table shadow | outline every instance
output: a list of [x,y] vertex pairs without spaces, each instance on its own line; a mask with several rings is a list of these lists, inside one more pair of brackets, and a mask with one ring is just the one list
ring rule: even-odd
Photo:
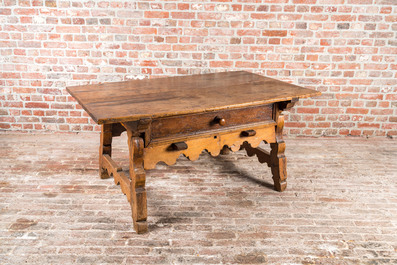
[[[246,179],[253,183],[258,184],[269,189],[274,190],[274,186],[273,183],[268,182],[262,179],[260,179],[254,176],[249,172],[247,172],[247,171],[237,167],[233,161],[227,160],[224,155],[220,155],[216,157],[211,157],[218,162],[217,165],[222,167],[223,170],[234,173],[238,173],[237,174],[233,174],[233,177],[236,177],[242,179]],[[272,177],[271,172],[268,177]],[[267,167],[265,164],[263,165]]]

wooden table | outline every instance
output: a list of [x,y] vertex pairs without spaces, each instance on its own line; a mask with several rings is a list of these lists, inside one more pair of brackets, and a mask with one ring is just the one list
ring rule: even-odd
[[[209,74],[130,81],[70,87],[66,89],[81,105],[98,124],[102,124],[99,153],[99,166],[101,179],[113,176],[116,184],[120,184],[122,191],[127,197],[131,205],[134,227],[137,233],[147,232],[147,197],[145,187],[146,176],[145,170],[152,169],[160,160],[171,166],[182,153],[191,160],[196,160],[202,151],[206,150],[213,156],[243,149],[251,156],[256,155],[261,163],[266,162],[271,169],[276,191],[283,191],[286,187],[286,159],[284,154],[285,144],[282,137],[284,124],[282,111],[290,108],[301,98],[320,95],[319,92],[258,75],[242,71]],[[127,131],[129,151],[129,177],[111,158],[112,137],[119,136],[123,131]],[[262,141],[271,145],[271,153],[257,147]]]

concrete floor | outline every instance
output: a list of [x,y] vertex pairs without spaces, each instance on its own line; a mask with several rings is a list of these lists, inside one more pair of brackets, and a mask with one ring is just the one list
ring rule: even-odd
[[[379,138],[309,139],[287,139],[288,188],[283,194],[272,190],[270,169],[242,151],[226,156],[213,157],[203,153],[199,160],[192,162],[182,156],[174,166],[157,165],[156,169],[147,172],[149,234],[137,235],[132,228],[129,205],[125,197],[111,179],[101,180],[98,176],[98,134],[69,134],[47,135],[9,134],[2,133],[0,140],[0,264],[102,264],[106,263],[127,264],[314,264],[397,264],[397,140]],[[124,134],[114,140],[114,159],[124,166],[128,167],[126,138]]]

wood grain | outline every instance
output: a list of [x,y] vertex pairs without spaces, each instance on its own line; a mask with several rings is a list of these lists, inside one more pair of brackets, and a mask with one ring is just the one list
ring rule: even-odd
[[143,167],[144,159],[143,161],[144,146],[143,139],[135,136],[129,131],[127,131],[128,135],[128,140],[130,159],[130,163],[129,168],[131,184],[130,187],[130,195],[131,199],[130,202],[132,213],[133,222],[135,231],[139,234],[147,232],[148,227],[147,224],[147,193],[145,187],[146,178],[146,174]]
[[231,130],[211,135],[202,136],[197,138],[189,139],[185,141],[188,148],[184,150],[172,150],[169,146],[173,143],[166,143],[151,145],[144,149],[144,169],[153,169],[159,161],[165,162],[168,166],[174,164],[179,156],[182,154],[190,160],[197,160],[204,149],[213,156],[218,156],[225,145],[234,152],[239,150],[241,145],[245,142],[248,142],[251,146],[256,147],[263,141],[270,143],[276,143],[274,124],[267,124],[259,127],[252,127],[256,132],[255,136],[247,137],[242,137],[241,134],[242,130]]
[[95,121],[99,124],[138,120],[142,118],[154,118],[205,112],[265,104],[282,101],[319,95],[319,92],[259,75],[243,71],[227,72],[153,79],[119,82],[72,87],[68,87],[67,91],[76,99]]
[[[152,121],[151,130],[152,138],[154,139],[166,137],[171,135],[198,133],[204,131],[208,131],[227,128],[243,124],[255,123],[263,121],[272,121],[272,112],[273,104],[267,104],[258,106],[225,110],[203,113],[187,115],[159,118]],[[225,124],[221,125],[220,122],[223,118]]]
[[122,192],[126,195],[129,202],[131,201],[131,186],[130,188],[131,183],[129,179],[122,170],[122,168],[115,162],[112,159],[109,155],[105,154],[102,159],[103,159],[103,166],[106,170],[110,176],[113,176],[115,184],[120,185]]
[[101,179],[105,179],[110,177],[110,174],[103,165],[103,155],[107,154],[110,158],[111,157],[112,145],[111,147],[112,141],[112,129],[113,125],[111,124],[103,124],[101,130],[100,140],[99,153],[99,174]]
[[[283,137],[284,117],[281,112],[292,107],[300,98],[320,94],[316,91],[303,88],[272,79],[242,71],[233,72],[149,80],[124,82],[68,88],[68,90],[82,105],[96,121],[102,124],[99,153],[100,177],[105,178],[113,176],[116,184],[120,184],[122,190],[130,202],[134,227],[137,233],[144,233],[148,231],[147,216],[147,193],[145,188],[146,176],[145,169],[153,169],[160,160],[169,165],[174,164],[179,156],[183,155],[192,160],[197,160],[204,149],[213,156],[246,149],[249,156],[256,155],[261,163],[267,163],[271,168],[275,189],[282,192],[287,186],[285,147]],[[111,157],[112,146],[112,137],[119,136],[123,131],[127,131],[129,151],[129,178]],[[271,145],[270,153],[258,147],[262,141]]]

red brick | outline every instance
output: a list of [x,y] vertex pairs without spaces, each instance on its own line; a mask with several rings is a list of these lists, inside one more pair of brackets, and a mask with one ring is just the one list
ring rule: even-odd
[[0,129],[10,129],[11,127],[12,126],[8,123],[0,123]]
[[261,68],[269,69],[280,68],[284,68],[285,63],[283,62],[265,62],[261,63]]
[[347,108],[346,111],[346,113],[351,114],[366,114],[370,111],[368,109],[362,108]]
[[0,77],[3,79],[17,79],[21,78],[21,74],[19,73],[6,72],[2,72],[1,74],[0,72]]
[[264,30],[262,33],[263,36],[274,36],[283,37],[287,36],[287,31],[285,30]]
[[197,14],[197,18],[201,20],[217,20],[221,19],[222,15],[221,13],[212,13],[200,12],[198,13]]
[[173,45],[173,48],[171,48],[175,51],[196,51],[197,49],[197,45],[193,44],[188,45],[188,44],[184,45]]
[[172,46],[173,45],[167,44],[149,44],[148,43],[147,48],[154,51],[170,51]]
[[358,47],[356,48],[355,49],[355,54],[376,54],[378,50],[378,48],[372,47]]
[[380,124],[372,123],[358,123],[358,128],[380,128]]
[[386,70],[388,68],[388,64],[364,64],[364,69],[369,70]]
[[144,61],[139,62],[139,65],[142,66],[149,67],[153,67],[157,66],[157,61],[146,60]]
[[155,28],[137,28],[133,29],[133,34],[157,34],[157,29]]
[[57,26],[56,28],[56,32],[59,33],[80,33],[81,30],[80,27],[76,26]]
[[0,15],[10,15],[11,13],[11,9],[7,8],[0,8]]
[[15,8],[13,12],[18,15],[35,15],[37,9],[33,8]]
[[360,64],[356,63],[340,63],[342,64],[338,64],[338,69],[360,69]]
[[390,22],[394,23],[397,22],[397,15],[389,15],[391,16],[386,16],[385,19],[386,22]]
[[178,9],[181,10],[189,10],[190,6],[188,3],[179,3],[178,5]]
[[393,109],[371,109],[371,114],[374,115],[392,115],[393,113]]
[[237,30],[237,35],[240,36],[260,36],[260,33],[261,31],[257,29],[248,29],[244,30]]
[[224,68],[232,67],[233,66],[233,62],[231,61],[211,61],[210,63],[210,67],[215,67],[215,68],[219,67]]
[[293,127],[304,128],[306,127],[306,123],[302,122],[287,122],[286,125],[286,127]]
[[392,7],[390,6],[385,6],[387,7],[383,7],[380,9],[380,13],[385,14],[390,14],[392,11]]
[[44,108],[48,109],[49,108],[49,104],[44,102],[26,102],[25,105],[26,108]]
[[237,61],[236,63],[236,67],[241,68],[258,68],[259,64],[258,62],[249,62],[241,61]]
[[159,11],[145,11],[144,14],[145,17],[148,18],[168,18],[169,16],[169,12]]
[[242,9],[242,5],[240,4],[233,4],[232,7],[233,11],[241,11]]
[[269,13],[252,13],[251,16],[252,19],[267,20],[271,20],[276,18],[277,17],[273,14]]
[[146,46],[145,44],[135,44],[129,43],[125,43],[122,45],[122,49],[127,50],[143,50],[147,47]]
[[77,124],[83,124],[87,123],[88,119],[86,118],[66,118],[66,122],[68,123]]
[[286,63],[286,68],[289,69],[305,69],[309,67],[311,65],[308,63]]
[[196,15],[196,13],[192,12],[171,12],[171,17],[175,19],[194,19]]
[[350,84],[355,85],[371,85],[373,81],[374,80],[360,79],[351,79],[353,80],[349,80]]
[[330,47],[329,49],[328,47],[328,52],[338,54],[351,54],[352,52],[352,48],[350,47]]
[[47,77],[44,74],[40,73],[22,73],[22,78],[31,79],[44,79]]
[[297,113],[301,113],[314,114],[319,113],[319,109],[317,108],[313,108],[301,107],[297,107],[297,109],[296,107]]
[[72,77],[73,80],[92,80],[97,78],[97,75],[93,74],[73,74]]
[[356,16],[352,15],[332,15],[331,17],[331,21],[354,21],[356,18]]

